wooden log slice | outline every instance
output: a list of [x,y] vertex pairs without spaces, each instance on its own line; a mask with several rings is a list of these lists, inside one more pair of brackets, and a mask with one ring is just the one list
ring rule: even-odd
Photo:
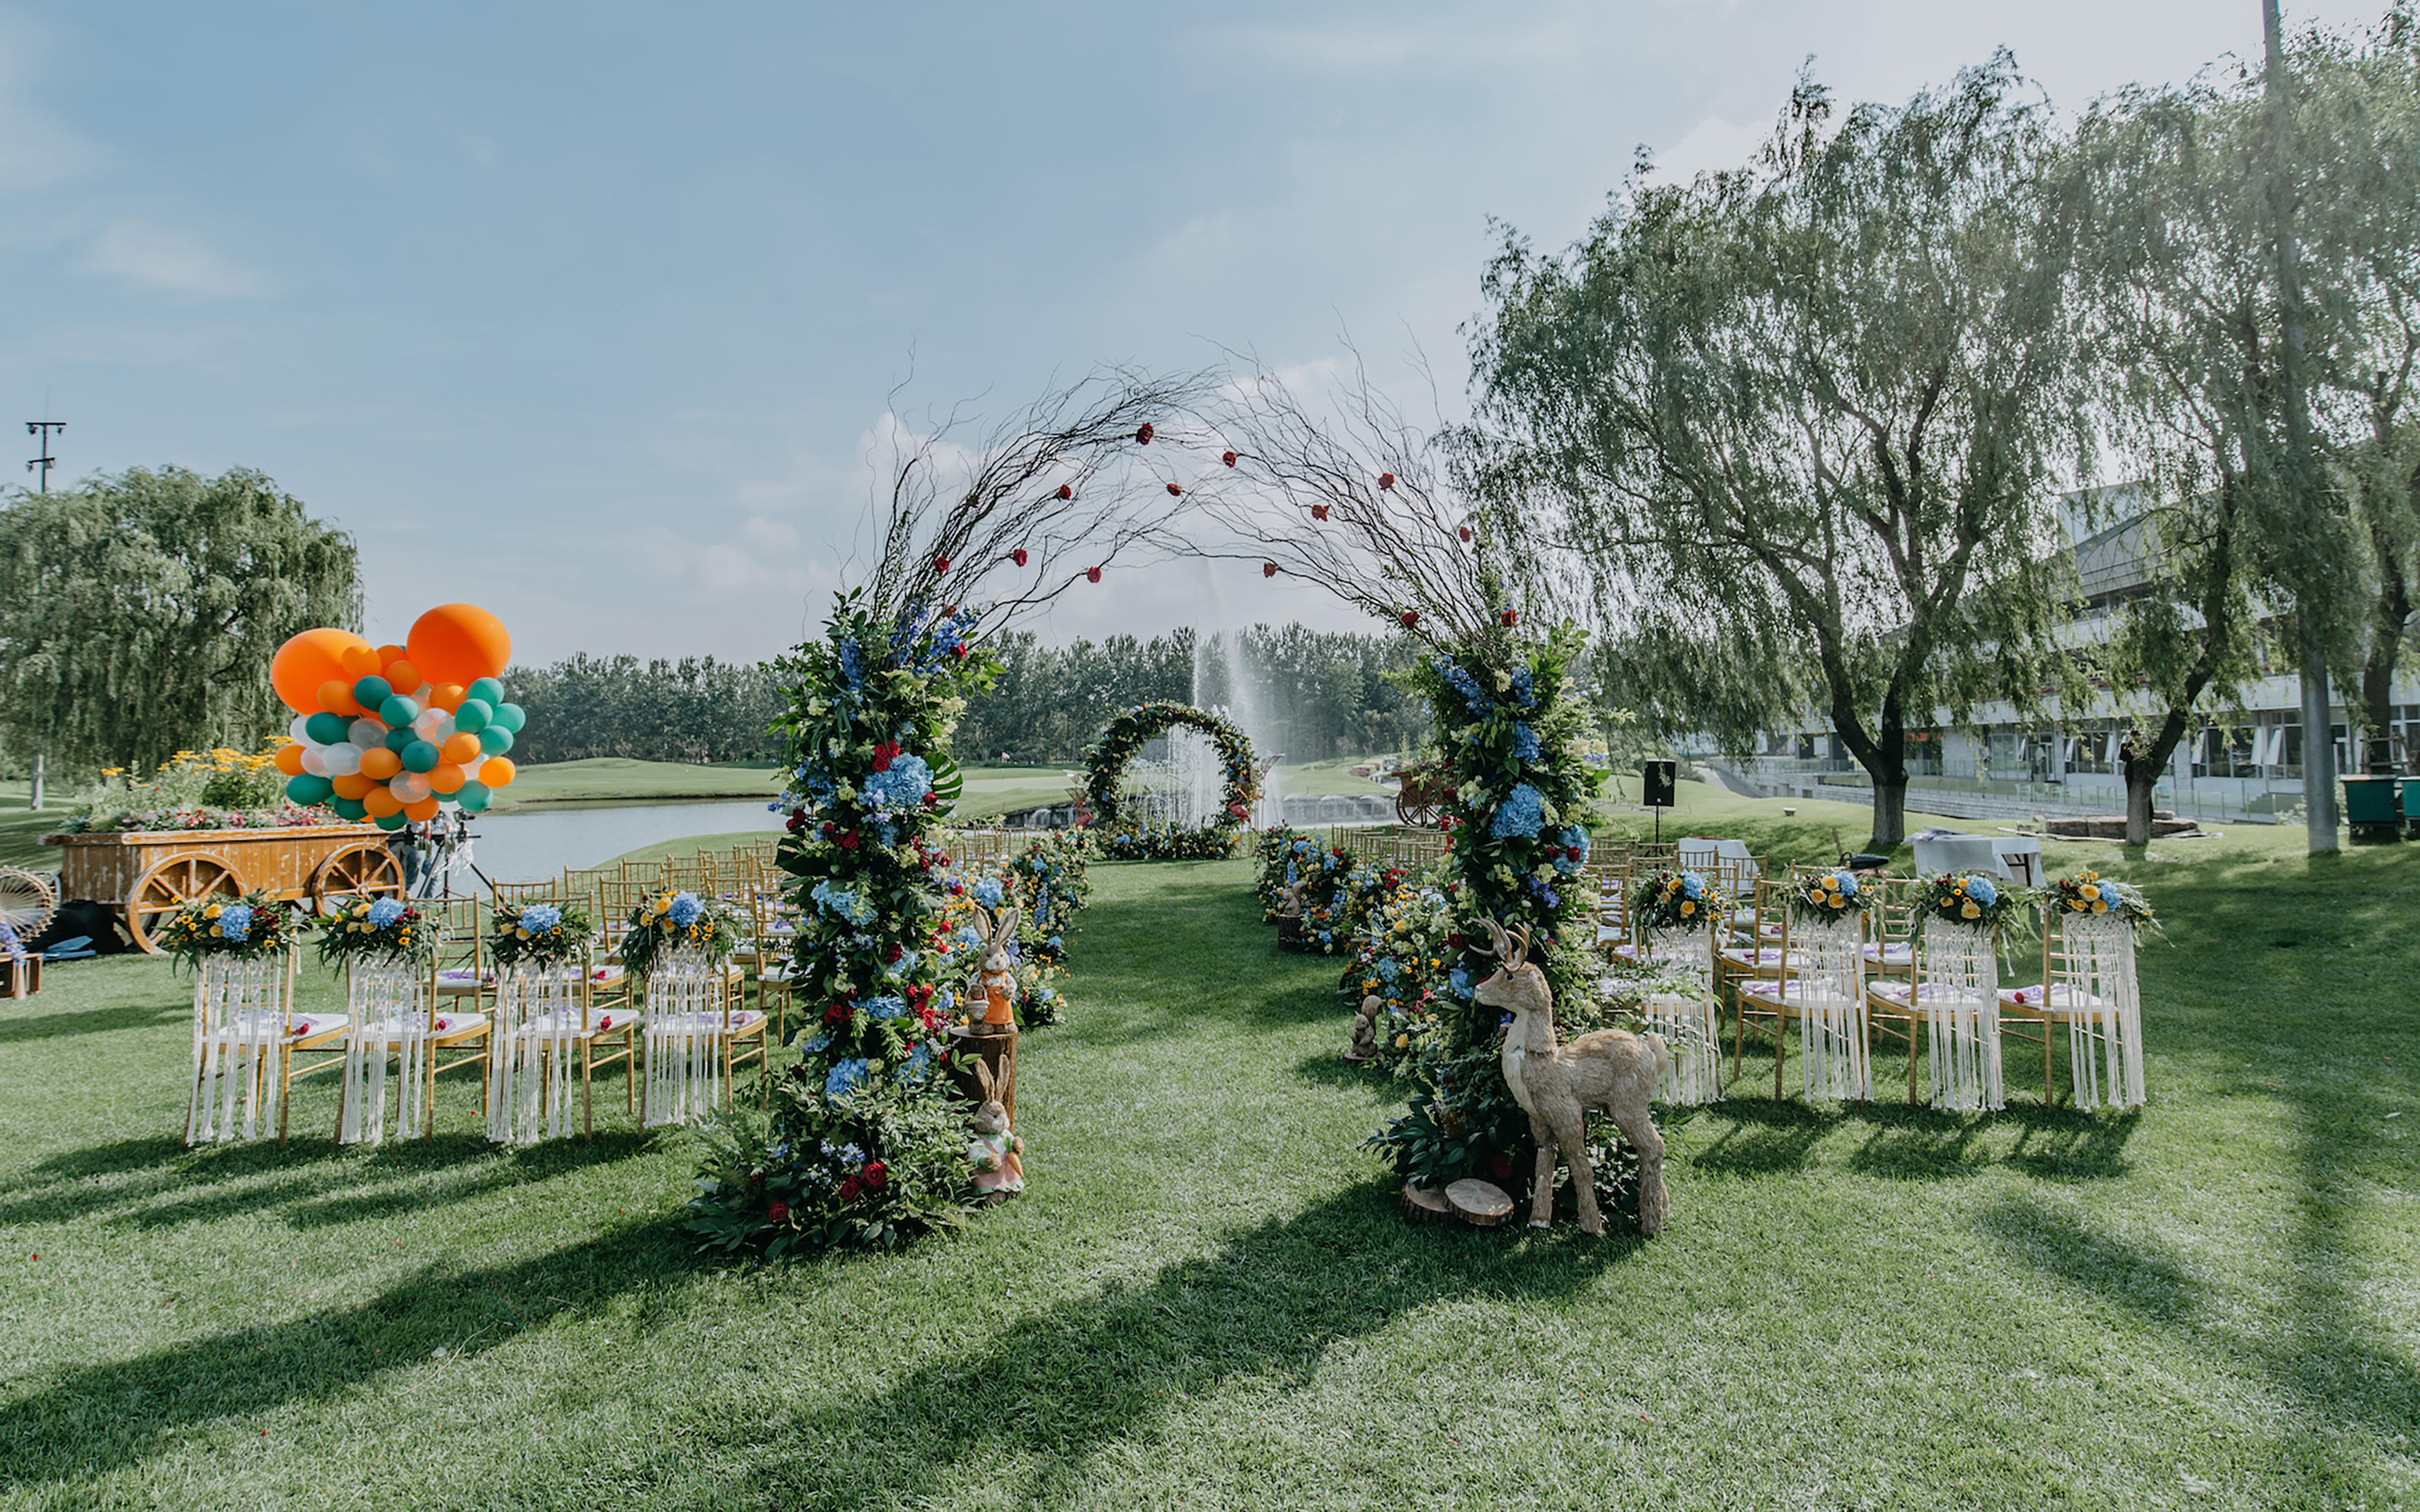
[[1402,1193],[1402,1202],[1406,1218],[1416,1223],[1442,1223],[1453,1215],[1444,1194],[1433,1189],[1419,1187],[1406,1180]]
[[1456,1214],[1474,1227],[1496,1227],[1507,1221],[1514,1211],[1512,1199],[1504,1190],[1489,1181],[1466,1178],[1450,1184],[1445,1193],[1447,1201]]

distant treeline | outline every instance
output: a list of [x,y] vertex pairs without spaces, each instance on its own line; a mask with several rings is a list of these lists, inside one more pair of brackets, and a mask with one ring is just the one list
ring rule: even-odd
[[[1253,731],[1265,757],[1285,753],[1297,762],[1411,748],[1426,736],[1429,719],[1420,701],[1385,675],[1407,666],[1411,649],[1399,639],[1316,632],[1292,625],[1254,627],[1227,640],[1202,642],[1189,628],[1144,640],[1128,635],[1048,648],[1029,634],[1009,634],[995,646],[1005,669],[991,691],[970,699],[955,744],[960,761],[1071,762],[1116,713],[1134,704],[1164,699],[1225,705]],[[610,756],[695,762],[776,760],[781,743],[767,731],[783,704],[777,670],[772,663],[738,664],[706,657],[673,661],[579,656],[547,668],[511,668],[505,677],[509,695],[529,716],[512,754],[517,761],[546,763]],[[1247,696],[1233,692],[1240,669]]]

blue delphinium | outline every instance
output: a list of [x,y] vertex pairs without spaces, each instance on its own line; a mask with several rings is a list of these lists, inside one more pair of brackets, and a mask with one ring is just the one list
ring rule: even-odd
[[216,921],[222,936],[228,941],[240,942],[247,941],[254,916],[253,910],[249,905],[238,903],[225,906]]
[[665,918],[675,926],[685,929],[698,921],[704,911],[702,903],[692,893],[682,891],[675,894],[667,906]]
[[1524,667],[1515,670],[1510,676],[1510,698],[1514,706],[1523,711],[1534,709],[1538,702],[1532,675],[1528,668]]
[[863,672],[860,649],[855,640],[851,638],[842,640],[837,648],[837,657],[842,676],[846,687],[853,691],[863,686]]
[[373,901],[365,918],[374,927],[383,928],[396,922],[406,911],[406,904],[398,899],[387,897]]
[[1484,717],[1490,710],[1490,700],[1471,672],[1443,656],[1434,658],[1433,665],[1446,684],[1463,698],[1472,716]]
[[1545,824],[1542,795],[1530,785],[1524,783],[1515,786],[1497,808],[1490,825],[1490,833],[1494,838],[1534,837]]

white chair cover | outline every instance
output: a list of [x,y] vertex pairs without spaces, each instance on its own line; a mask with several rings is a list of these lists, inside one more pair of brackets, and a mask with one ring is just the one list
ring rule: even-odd
[[723,1016],[717,1007],[721,969],[698,949],[682,949],[661,953],[646,978],[644,1014],[645,1066],[644,1121],[646,1126],[682,1123],[709,1114],[715,1106],[722,1075]]
[[1921,980],[1915,1000],[1922,1005],[1931,1030],[1930,1057],[1933,1103],[1956,1111],[1997,1110],[2004,1106],[1996,963],[1993,948],[1993,932],[1929,916],[1923,921],[1923,947],[1920,959]]
[[1701,1104],[1721,1101],[1719,1012],[1714,984],[1714,933],[1712,926],[1697,930],[1651,930],[1643,932],[1645,955],[1649,965],[1689,981],[1685,994],[1651,994],[1644,1010],[1649,1027],[1665,1038],[1670,1057],[1656,1099],[1670,1104]]
[[427,968],[405,960],[354,961],[347,965],[349,1031],[346,1039],[338,1142],[378,1144],[385,1138],[389,1057],[397,1063],[396,1135],[400,1140],[420,1137],[425,1124],[430,1017],[426,1005]]
[[576,962],[545,967],[523,967],[504,972],[500,980],[489,1046],[489,1137],[492,1142],[524,1145],[570,1134],[571,1065],[582,1033],[583,965]]
[[1864,988],[1864,940],[1861,923],[1854,918],[1792,924],[1789,944],[1804,960],[1794,977],[1783,976],[1778,990],[1798,1003],[1804,1097],[1862,1102],[1871,1100],[1869,1016]]
[[2115,916],[2076,916],[2060,920],[2065,945],[2057,981],[2070,1007],[2071,1067],[2076,1106],[2088,1109],[2102,1105],[2133,1107],[2144,1104],[2142,1035],[2133,928]]
[[286,954],[261,956],[203,956],[195,973],[194,1041],[186,1146],[240,1138],[246,1140],[276,1133],[283,1081],[277,1063],[291,1008],[291,974]]

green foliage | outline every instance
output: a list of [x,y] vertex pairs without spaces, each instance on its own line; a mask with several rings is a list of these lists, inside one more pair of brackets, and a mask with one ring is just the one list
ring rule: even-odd
[[517,763],[546,764],[613,756],[704,763],[766,759],[780,755],[783,745],[773,725],[783,708],[779,663],[719,663],[714,657],[642,660],[632,656],[596,657],[581,655],[544,668],[520,667],[508,670],[504,678],[528,720],[512,751]]
[[726,1115],[707,1131],[687,1226],[707,1251],[728,1257],[760,1255],[768,1260],[835,1247],[890,1248],[938,1228],[955,1227],[969,1209],[964,1125],[958,1105],[899,1080],[874,1083],[836,1103],[795,1070],[778,1084],[776,1111],[764,1122],[748,1113]]
[[287,902],[256,889],[237,899],[209,893],[182,905],[152,932],[163,951],[179,964],[196,970],[205,957],[256,958],[279,954],[291,949],[311,927],[311,920]]
[[1233,855],[1237,841],[1237,829],[1223,825],[1187,826],[1166,821],[1122,817],[1105,827],[1095,827],[1095,844],[1106,861],[1152,861],[1225,859]]
[[718,897],[701,898],[690,892],[666,890],[635,905],[627,922],[628,926],[618,944],[617,952],[626,970],[634,978],[644,979],[666,950],[700,950],[712,964],[725,962],[740,946],[742,916],[736,904]]
[[249,749],[290,721],[269,679],[276,647],[303,628],[357,624],[360,605],[355,548],[349,536],[309,517],[303,505],[259,473],[237,468],[214,479],[171,467],[100,475],[74,488],[44,495],[16,494],[0,514],[0,737],[17,759],[46,753],[54,773],[91,772],[112,764],[149,771],[181,749],[217,743]]

